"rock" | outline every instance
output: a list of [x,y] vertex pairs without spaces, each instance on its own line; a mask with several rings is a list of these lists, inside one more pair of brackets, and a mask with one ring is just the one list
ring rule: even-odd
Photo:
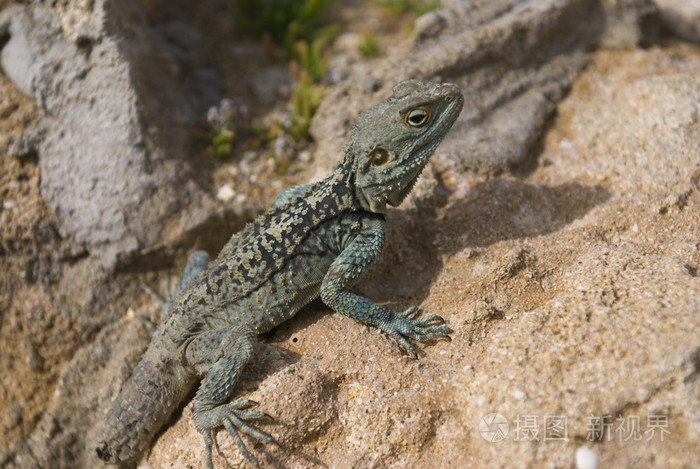
[[[109,269],[145,248],[152,249],[159,245],[165,221],[182,207],[194,202],[200,206],[207,195],[193,186],[187,191],[176,191],[187,171],[186,163],[180,162],[188,137],[187,127],[191,118],[183,91],[170,74],[156,49],[140,11],[130,2],[97,1],[90,8],[84,3],[52,9],[40,4],[10,7],[1,13],[0,24],[6,24],[9,39],[2,50],[2,68],[22,91],[36,100],[43,111],[38,152],[42,174],[41,194],[55,219],[61,235],[82,246]],[[127,24],[131,35],[123,35]]]
[[217,191],[216,197],[223,202],[230,202],[236,195],[234,190],[230,184],[221,185]]
[[17,139],[13,142],[8,150],[8,156],[21,159],[37,156],[39,146],[43,136],[39,127],[32,127],[19,135]]
[[654,0],[659,9],[664,23],[677,35],[689,41],[700,43],[700,0]]
[[292,91],[292,77],[288,67],[284,67],[280,66],[267,70],[256,75],[252,81],[253,91],[258,100],[262,103],[271,104],[288,98]]
[[581,447],[576,450],[576,454],[575,459],[576,469],[598,469],[599,459],[598,454],[593,450],[587,447]]
[[245,103],[239,99],[224,98],[217,106],[211,106],[207,112],[207,122],[211,128],[215,129],[224,128],[235,128],[246,123],[250,120],[249,112]]
[[600,47],[611,49],[631,49],[641,46],[647,46],[655,43],[659,38],[661,23],[657,9],[652,0],[617,0],[602,3],[605,13],[606,28],[599,42]]
[[[516,461],[522,467],[594,467],[594,459],[603,467],[696,467],[699,458],[700,398],[697,383],[700,344],[699,213],[700,57],[691,46],[598,52],[555,111],[558,116],[544,138],[538,164],[524,175],[475,178],[456,182],[439,205],[430,197],[389,213],[388,247],[372,274],[360,283],[359,291],[397,311],[416,303],[428,313],[439,312],[455,330],[452,341],[425,345],[417,362],[400,355],[390,340],[339,315],[306,312],[279,327],[263,344],[241,386],[241,397],[252,398],[276,420],[258,425],[278,438],[284,447],[251,445],[263,465],[322,463],[330,467],[407,467],[506,467]],[[153,466],[201,461],[203,444],[193,425],[189,403],[180,419],[160,436],[146,461]],[[222,454],[215,453],[215,467],[244,462],[233,440],[222,430],[217,437]],[[479,429],[499,422],[508,424],[500,442]]]
[[[572,467],[586,447],[595,452],[600,467],[700,467],[700,388],[697,384],[700,358],[700,244],[700,166],[700,55],[689,45],[637,47],[654,15],[646,1],[444,1],[445,8],[420,18],[413,35],[370,63],[348,66],[329,90],[313,125],[318,145],[307,158],[319,178],[337,161],[356,113],[385,96],[394,82],[410,76],[459,82],[471,103],[404,206],[389,212],[386,250],[373,271],[356,288],[396,312],[412,304],[443,316],[455,331],[451,341],[421,345],[419,360],[407,359],[388,338],[316,304],[263,338],[235,396],[253,398],[274,418],[259,423],[284,446],[247,444],[265,465],[349,467],[511,467]],[[181,158],[192,96],[172,96],[187,69],[154,44],[140,12],[129,2],[95,2],[34,3],[0,11],[3,69],[46,113],[36,141],[25,136],[25,148],[37,148],[47,215],[40,203],[29,237],[57,249],[60,264],[32,245],[27,258],[12,259],[12,242],[3,243],[2,267],[26,276],[0,276],[0,306],[10,308],[0,324],[3,366],[0,463],[4,467],[95,467],[99,423],[150,337],[135,315],[156,318],[159,313],[137,288],[142,280],[156,287],[156,274],[143,274],[145,254],[179,243],[194,245],[228,230],[215,220],[222,207],[187,176],[187,160]],[[140,465],[203,467],[203,440],[193,426],[190,403],[165,427]],[[214,467],[245,463],[232,438],[220,430]],[[26,199],[26,183],[13,179],[5,196],[15,214]],[[253,183],[268,174],[244,158],[234,172]],[[222,193],[238,211],[254,198],[238,185]],[[139,272],[116,274],[80,261],[94,256],[114,267],[117,263]],[[0,160],[35,172],[32,160]],[[143,0],[156,18],[167,5]],[[200,86],[214,80],[200,63]],[[284,93],[269,79],[265,96]],[[19,334],[16,343],[6,340],[8,333]],[[272,188],[283,181],[263,181]]]
[[[583,0],[536,1],[448,2],[445,7],[427,14],[419,19],[411,39],[392,48],[385,59],[357,63],[344,81],[330,92],[313,118],[311,132],[318,142],[321,155],[337,155],[341,147],[336,136],[338,128],[348,131],[355,115],[377,100],[388,95],[392,84],[407,78],[415,78],[450,81],[460,85],[466,97],[464,111],[433,159],[443,164],[484,173],[497,173],[510,166],[523,164],[532,151],[552,117],[557,103],[564,96],[572,81],[588,62],[587,50],[600,44],[609,47],[635,47],[647,31],[643,28],[655,11],[649,0],[629,0],[621,2],[603,2]],[[330,167],[334,161],[329,157],[323,166]],[[381,86],[366,86],[370,79]]]

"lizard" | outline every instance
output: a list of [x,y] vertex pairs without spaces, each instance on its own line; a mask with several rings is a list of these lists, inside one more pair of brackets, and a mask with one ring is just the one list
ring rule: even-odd
[[405,80],[393,86],[391,97],[359,114],[341,160],[324,181],[291,187],[280,194],[272,208],[232,236],[212,262],[204,251],[193,252],[173,295],[166,286],[166,299],[160,301],[164,315],[142,357],[112,403],[102,423],[102,439],[95,451],[103,461],[122,466],[135,462],[146,450],[152,439],[199,381],[192,408],[195,428],[203,435],[207,469],[213,469],[212,454],[213,432],[222,427],[226,429],[245,458],[258,468],[258,460],[246,447],[240,434],[265,443],[276,443],[273,438],[249,423],[267,414],[250,408],[257,403],[247,399],[231,400],[242,371],[254,353],[257,337],[295,315],[301,308],[318,297],[333,310],[368,326],[376,327],[394,339],[402,350],[417,359],[416,350],[410,341],[449,340],[451,331],[442,317],[434,314],[421,318],[416,306],[396,313],[350,290],[379,257],[385,243],[385,216],[389,206],[398,206],[407,197],[428,161],[461,112],[464,98],[455,84]]

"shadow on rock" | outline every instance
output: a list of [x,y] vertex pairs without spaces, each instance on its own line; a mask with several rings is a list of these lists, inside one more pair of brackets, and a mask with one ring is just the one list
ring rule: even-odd
[[471,189],[464,198],[449,202],[442,208],[435,208],[437,195],[418,202],[417,206],[408,210],[398,210],[390,214],[387,234],[388,246],[372,274],[360,287],[370,298],[387,299],[387,291],[392,299],[410,298],[412,303],[420,303],[427,297],[431,285],[443,267],[443,259],[466,249],[483,249],[497,243],[538,237],[561,229],[584,216],[598,205],[607,201],[611,194],[599,185],[588,186],[576,183],[565,183],[551,187],[531,184],[515,179],[496,178],[481,182]]
[[497,178],[477,184],[464,199],[458,200],[448,206],[444,214],[430,225],[437,227],[435,236],[447,237],[454,242],[437,245],[437,253],[449,255],[468,247],[483,248],[500,241],[535,237],[553,232],[583,217],[596,206],[607,201],[610,197],[610,193],[600,185],[588,186],[576,183],[565,183],[555,186],[532,185],[522,181]]

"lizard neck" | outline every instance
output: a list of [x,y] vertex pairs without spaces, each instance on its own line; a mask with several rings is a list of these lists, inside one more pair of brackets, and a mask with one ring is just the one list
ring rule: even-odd
[[387,211],[386,203],[379,203],[368,196],[356,183],[356,179],[355,156],[352,150],[352,146],[348,145],[345,150],[345,157],[334,169],[331,179],[336,187],[342,187],[350,193],[352,200],[353,208],[380,214],[385,215]]
[[337,165],[333,169],[332,173],[324,183],[329,194],[333,194],[339,210],[342,211],[354,209],[363,209],[365,208],[361,200],[357,196],[356,191],[355,176],[352,159],[347,153],[346,157]]

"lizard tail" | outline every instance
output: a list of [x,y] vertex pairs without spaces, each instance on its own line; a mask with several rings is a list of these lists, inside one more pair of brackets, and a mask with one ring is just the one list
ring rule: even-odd
[[184,398],[192,385],[185,383],[192,379],[179,364],[163,359],[155,363],[146,356],[134,369],[132,376],[125,382],[121,391],[115,400],[103,423],[103,440],[96,449],[98,457],[107,463],[120,465],[135,462],[149,445],[154,435],[163,425],[177,406]]

